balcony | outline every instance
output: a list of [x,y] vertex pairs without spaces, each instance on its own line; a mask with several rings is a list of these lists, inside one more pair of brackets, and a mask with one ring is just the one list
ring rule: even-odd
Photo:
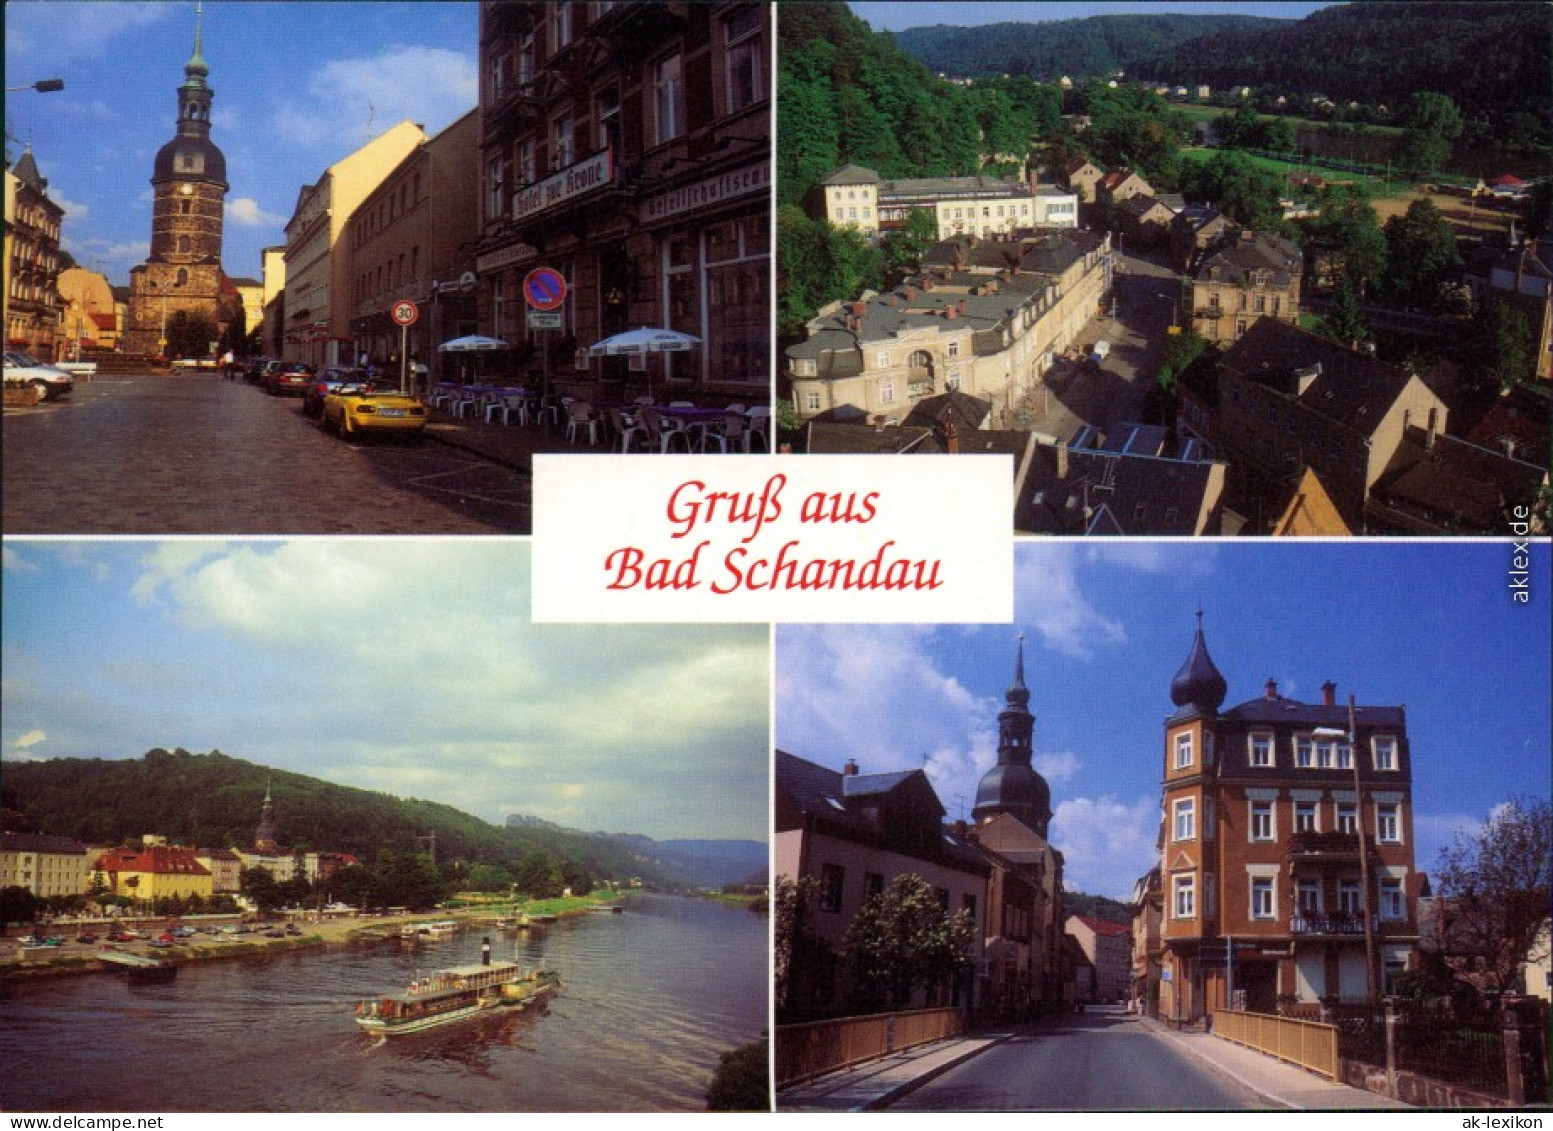
[[[1290,918],[1290,934],[1294,936],[1358,936],[1364,933],[1363,918],[1357,915],[1334,914],[1330,915],[1302,914]],[[1379,933],[1379,917],[1371,915],[1372,931]]]
[[[1298,832],[1291,835],[1289,845],[1290,861],[1301,862],[1358,862],[1359,854],[1356,834],[1349,832]],[[1373,836],[1366,835],[1365,844],[1373,855],[1375,847]]]

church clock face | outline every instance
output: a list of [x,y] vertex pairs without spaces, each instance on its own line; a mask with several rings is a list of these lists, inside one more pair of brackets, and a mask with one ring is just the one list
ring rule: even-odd
[[193,194],[193,186],[186,183],[181,186],[180,191],[181,195],[188,196]]

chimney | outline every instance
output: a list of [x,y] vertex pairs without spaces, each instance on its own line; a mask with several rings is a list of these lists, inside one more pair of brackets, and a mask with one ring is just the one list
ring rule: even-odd
[[954,320],[958,315],[958,309],[956,304],[951,303],[944,308],[944,317],[949,320]]
[[958,454],[959,448],[958,431],[953,421],[946,421],[944,427],[944,443],[948,454]]
[[849,759],[845,764],[843,770],[843,776],[856,776],[859,772],[859,767],[855,760]]
[[918,293],[916,287],[908,285],[906,288],[906,298],[908,302],[913,301],[916,299]]
[[1062,439],[1056,446],[1056,472],[1058,480],[1065,480],[1068,474],[1069,466],[1069,448],[1068,441]]
[[1269,700],[1276,700],[1278,696],[1277,684],[1273,679],[1269,678],[1266,683],[1264,691],[1265,698]]
[[1322,684],[1322,702],[1323,706],[1336,706],[1336,684],[1332,681],[1328,680]]
[[1435,440],[1437,432],[1437,408],[1432,406],[1429,410],[1427,434],[1426,446],[1426,450],[1432,451],[1435,445]]

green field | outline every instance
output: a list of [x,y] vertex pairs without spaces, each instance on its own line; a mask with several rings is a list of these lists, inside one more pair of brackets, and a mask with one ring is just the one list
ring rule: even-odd
[[[1358,184],[1365,188],[1371,199],[1377,200],[1415,195],[1418,187],[1416,180],[1394,176],[1389,180],[1383,175],[1337,170],[1309,162],[1276,159],[1246,152],[1245,156],[1257,166],[1274,172],[1283,179],[1291,175],[1314,174],[1329,182]],[[1217,153],[1230,151],[1205,148],[1181,149],[1181,158],[1186,161],[1207,162]]]

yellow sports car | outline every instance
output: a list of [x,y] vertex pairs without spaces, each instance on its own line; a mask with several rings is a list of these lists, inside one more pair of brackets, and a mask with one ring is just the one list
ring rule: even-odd
[[324,398],[322,424],[326,431],[333,431],[348,440],[368,432],[422,433],[427,423],[427,409],[419,397],[388,389],[374,391],[367,387],[344,386]]

